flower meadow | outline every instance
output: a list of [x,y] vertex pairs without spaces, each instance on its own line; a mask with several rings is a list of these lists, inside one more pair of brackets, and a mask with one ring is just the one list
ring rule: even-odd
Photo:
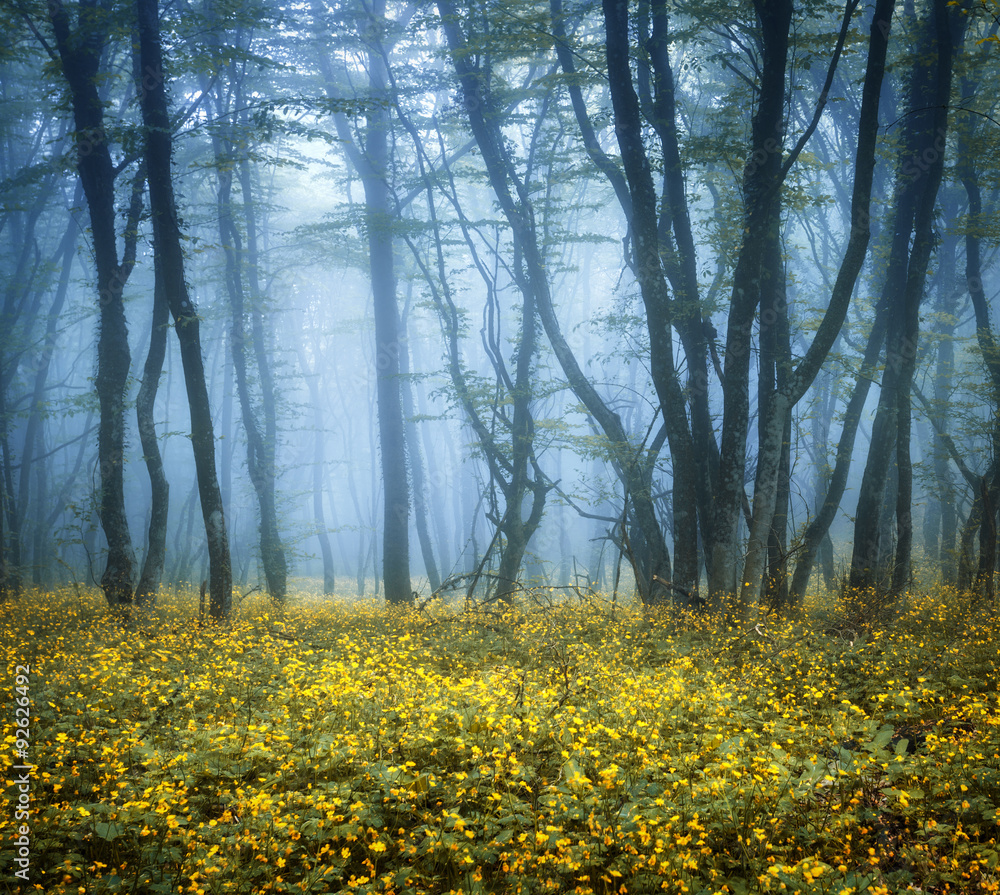
[[27,881],[15,877],[17,792],[7,779],[0,890],[69,893],[377,892],[382,893],[725,893],[1000,892],[997,807],[1000,802],[1000,638],[996,616],[945,590],[910,596],[907,610],[887,625],[844,626],[836,604],[813,604],[793,618],[766,617],[727,628],[716,615],[652,614],[599,599],[485,611],[438,604],[403,613],[375,602],[324,601],[301,593],[279,612],[259,598],[247,599],[226,627],[197,623],[194,594],[163,594],[155,615],[127,628],[102,608],[98,592],[34,593],[0,607],[7,754],[14,756],[15,667],[30,665],[30,871]]

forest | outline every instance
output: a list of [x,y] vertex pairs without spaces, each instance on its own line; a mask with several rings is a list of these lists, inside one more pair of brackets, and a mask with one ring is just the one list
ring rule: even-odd
[[258,586],[281,604],[292,577],[322,592],[376,593],[395,605],[450,588],[502,602],[531,584],[635,591],[644,604],[796,607],[812,582],[847,585],[863,608],[894,602],[915,583],[941,583],[993,599],[998,496],[996,412],[1000,382],[994,322],[998,124],[993,115],[997,24],[990,8],[955,4],[695,3],[327,4],[33,3],[3,3],[0,262],[3,272],[0,416],[3,471],[2,590],[98,582],[110,606],[149,605],[161,586],[206,581],[211,615],[228,616],[234,593]]
[[1000,351],[997,330],[1000,176],[1000,9],[993,0],[326,0],[0,0],[0,663],[6,753],[0,893],[365,893],[429,895],[789,892],[803,895],[1000,893],[1000,613],[995,586],[1000,488]]

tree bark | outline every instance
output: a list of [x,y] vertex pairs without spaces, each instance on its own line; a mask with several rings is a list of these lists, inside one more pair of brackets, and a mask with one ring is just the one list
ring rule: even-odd
[[[751,607],[758,597],[766,567],[767,545],[773,523],[784,434],[792,409],[815,380],[842,327],[864,259],[870,235],[869,210],[874,170],[879,101],[893,0],[880,0],[874,13],[864,85],[855,164],[855,180],[851,203],[851,232],[826,313],[803,359],[791,371],[789,359],[783,365],[788,374],[760,409],[761,419],[753,511],[746,556],[742,573],[741,609]],[[764,168],[777,163],[778,171],[759,181],[752,175],[744,185],[748,198],[747,226],[752,234],[754,208],[763,216],[761,236],[746,235],[751,247],[758,243],[762,258],[748,261],[744,279],[739,273],[748,243],[744,242],[734,279],[733,307],[738,309],[742,327],[753,317],[747,302],[751,285],[760,296],[773,289],[766,280],[782,276],[773,258],[777,208],[767,206],[779,196],[781,184],[819,119],[849,25],[854,3],[847,3],[838,47],[828,71],[826,84],[812,122],[788,157],[781,161],[780,118],[775,119],[774,96],[765,101],[767,83],[776,92],[783,83],[789,24],[783,13],[758,11],[764,28],[765,46],[760,105],[755,123],[754,143],[765,156],[753,156],[747,174],[754,175],[753,166]],[[732,420],[745,422],[745,400],[742,390],[732,397]],[[734,342],[727,350],[727,372],[730,350],[748,351],[748,342]],[[720,512],[727,521],[732,514],[727,503],[720,502]],[[773,320],[779,324],[785,309],[771,308]],[[742,380],[747,366],[742,359],[734,368]],[[731,551],[721,539],[715,544],[724,556]],[[730,399],[730,376],[725,373],[727,410]],[[726,417],[723,421],[723,457],[726,457]],[[765,136],[773,128],[779,128],[778,137]],[[731,484],[736,471],[734,466],[727,478]],[[760,321],[767,323],[763,306]],[[776,361],[775,374],[781,369]]]
[[816,558],[829,538],[829,530],[840,507],[847,485],[858,431],[884,342],[888,320],[885,301],[879,301],[875,311],[875,317],[856,379],[855,386],[843,415],[834,468],[825,492],[817,501],[818,507],[816,514],[807,526],[802,537],[799,555],[791,585],[789,599],[794,604],[802,603]]
[[215,443],[212,418],[199,334],[199,320],[184,279],[184,261],[171,172],[172,145],[160,37],[157,0],[137,0],[141,70],[145,79],[141,101],[145,138],[145,152],[154,235],[154,248],[160,259],[165,294],[178,337],[191,419],[191,438],[209,558],[210,613],[215,620],[227,619],[232,610],[232,570],[224,510],[215,465]]
[[[361,178],[366,200],[364,214],[375,320],[377,410],[383,490],[383,569],[386,601],[392,604],[413,603],[409,564],[409,520],[410,502],[398,345],[399,317],[394,252],[394,214],[390,183],[389,139],[391,128],[389,109],[391,102],[386,56],[386,0],[374,0],[363,18],[368,26],[363,37],[368,65],[368,84],[371,94],[366,116],[363,147],[356,145],[344,112],[337,112],[333,117],[351,163]],[[338,99],[336,83],[329,60],[321,54],[319,59],[329,97]]]
[[[712,536],[709,590],[713,601],[737,596],[740,590],[741,556],[739,526],[745,476],[747,427],[749,418],[749,368],[753,322],[762,291],[762,263],[768,239],[775,239],[780,220],[786,65],[792,6],[790,0],[754,3],[760,23],[763,46],[758,105],[752,121],[751,153],[742,175],[745,206],[743,238],[733,276],[733,288],[727,325],[720,466],[716,493]],[[743,605],[752,605],[759,593],[763,568],[762,555],[773,514],[774,487],[771,477],[776,476],[777,460],[774,448],[783,428],[779,419],[765,422],[766,445],[762,443],[758,463],[758,483],[764,490],[754,495],[755,511],[748,554],[752,567],[742,571]],[[774,415],[781,414],[783,402],[775,402]]]
[[[253,267],[253,261],[245,256],[242,237],[232,213],[232,169],[237,166],[232,139],[216,138],[216,167],[219,189],[217,198],[220,236],[226,260],[226,281],[231,313],[230,345],[236,387],[247,444],[247,469],[257,500],[260,526],[259,533],[260,554],[268,592],[272,600],[279,604],[285,602],[287,586],[287,564],[278,529],[274,481],[274,441],[277,433],[263,430],[251,391],[248,367],[249,343],[259,341],[247,334],[247,321],[254,314],[247,307],[244,273],[245,267]],[[270,392],[271,411],[266,429],[273,430],[273,384],[270,380],[266,354],[262,347],[253,353],[259,367],[262,354],[268,374],[260,370],[262,392]],[[248,198],[252,207],[252,197],[244,196],[244,209],[249,222]]]
[[152,605],[164,573],[169,501],[169,489],[155,428],[154,408],[166,352],[169,321],[169,312],[162,273],[154,258],[154,297],[150,339],[142,380],[136,403],[138,431],[151,487],[151,500],[147,539],[147,549],[135,595],[136,605]]
[[635,272],[644,304],[650,341],[650,371],[663,416],[674,469],[673,499],[674,547],[673,584],[683,592],[696,595],[698,584],[697,475],[692,441],[685,410],[685,402],[674,364],[670,300],[660,258],[660,242],[656,197],[649,163],[642,141],[642,123],[638,97],[633,87],[629,64],[628,7],[626,0],[603,0],[608,75],[615,120],[615,129],[632,205],[632,237]]
[[[115,218],[115,174],[104,124],[103,105],[97,87],[101,56],[107,44],[112,12],[106,2],[80,4],[75,30],[62,0],[52,0],[48,7],[62,69],[69,87],[74,117],[77,155],[76,166],[89,208],[100,314],[96,387],[100,409],[98,452],[100,480],[99,516],[108,546],[107,563],[100,582],[110,606],[131,604],[136,563],[125,508],[124,481],[124,419],[127,382],[131,362],[123,290],[135,261],[135,227],[126,233],[125,255],[119,264]],[[141,190],[133,189],[133,208],[138,195],[141,202]]]
[[[1000,451],[1000,349],[992,330],[989,307],[982,277],[980,236],[984,227],[981,190],[973,146],[976,124],[974,120],[963,122],[958,141],[958,172],[969,201],[965,242],[966,254],[966,281],[974,309],[978,344],[986,366],[992,388],[993,422],[990,432],[992,461],[989,470],[982,480],[980,490],[981,511],[980,516],[980,557],[975,586],[991,603],[995,593],[994,573],[996,569],[997,549],[997,511],[1000,506],[1000,480],[996,468]],[[967,79],[963,78],[963,91],[974,87]]]
[[[673,473],[684,481],[695,480],[697,492],[697,517],[704,545],[712,543],[712,497],[718,472],[718,446],[715,440],[709,403],[708,357],[708,334],[712,329],[702,317],[697,278],[697,256],[686,196],[678,135],[674,80],[669,55],[669,36],[667,4],[658,0],[645,8],[652,15],[651,34],[641,9],[637,26],[645,55],[640,54],[642,101],[648,109],[648,118],[659,138],[663,163],[663,188],[658,225],[663,271],[674,292],[672,323],[680,335],[688,370],[688,397],[690,404],[692,450],[681,453],[681,469],[675,456]],[[587,155],[611,183],[630,228],[634,226],[633,199],[626,176],[600,146],[580,87],[572,50],[566,35],[562,0],[550,0],[556,53],[563,71],[569,76],[566,84]],[[678,575],[688,577],[691,571],[683,563]],[[693,458],[694,470],[683,467],[687,457]],[[689,542],[689,532],[680,535]],[[655,96],[648,92],[655,85]],[[687,485],[679,493],[688,493]]]
[[[256,485],[261,521],[260,538],[262,561],[271,599],[283,604],[287,594],[288,564],[278,522],[276,496],[277,415],[275,382],[264,332],[264,297],[259,280],[259,261],[256,204],[253,194],[250,166],[247,156],[243,153],[237,166],[242,197],[246,230],[246,268],[250,302],[248,313],[250,322],[252,353],[260,381],[260,404],[264,430],[260,434],[256,460],[259,470],[260,486]],[[249,103],[244,95],[242,83],[237,80],[236,100],[240,108],[241,124],[247,133],[250,128],[248,113]],[[253,424],[259,431],[260,421],[254,418]]]
[[[919,329],[919,310],[932,249],[934,207],[943,171],[954,44],[953,19],[945,0],[935,0],[924,26],[923,53],[918,55],[910,76],[910,103],[897,189],[898,194],[895,233],[888,267],[885,294],[888,310],[887,355],[868,459],[859,496],[849,585],[860,610],[864,605],[864,593],[873,589],[897,592],[909,577],[911,529],[907,516],[912,497],[908,474],[910,443],[909,408]],[[890,582],[880,581],[877,574],[883,539],[879,521],[889,463],[893,456],[903,475],[897,494],[897,556]]]
[[[503,512],[495,499],[487,514],[497,529],[492,542],[500,545],[496,598],[507,601],[516,592],[526,548],[541,522],[549,486],[534,456],[533,381],[536,355],[538,318],[548,290],[530,196],[501,135],[487,72],[477,69],[470,62],[469,45],[472,38],[464,33],[452,2],[438,2],[438,9],[475,141],[480,150],[492,190],[510,227],[514,250],[513,279],[522,298],[521,321],[513,377],[504,362],[493,324],[485,333],[486,346],[497,377],[498,394],[505,392],[512,405],[509,415],[492,410],[495,419],[500,419],[511,440],[507,451],[484,422],[466,384],[458,352],[459,317],[448,285],[439,227],[432,210],[439,288],[432,286],[447,341],[450,372],[465,413],[488,460],[492,482],[503,494]],[[495,283],[474,252],[474,260],[486,286],[489,318],[496,321],[498,310]],[[419,138],[412,125],[404,121],[420,152],[419,167],[432,209],[432,188]],[[457,193],[452,182],[450,199],[456,208],[467,245],[473,250],[468,222],[457,203]],[[530,507],[525,517],[524,504],[530,494]]]

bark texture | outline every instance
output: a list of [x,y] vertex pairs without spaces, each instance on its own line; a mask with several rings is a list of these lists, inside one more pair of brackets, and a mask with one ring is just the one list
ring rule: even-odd
[[179,343],[191,421],[191,435],[198,489],[206,535],[209,560],[209,611],[213,618],[220,620],[229,616],[232,608],[232,570],[224,509],[215,464],[215,443],[212,418],[200,340],[199,320],[184,278],[184,261],[171,172],[172,143],[161,47],[157,0],[137,0],[141,70],[145,79],[141,102],[145,136],[145,152],[155,249],[160,267],[167,304],[174,321]]
[[[59,0],[53,0],[48,7],[62,69],[68,85],[74,118],[77,169],[89,209],[99,308],[98,358],[96,384],[100,410],[98,433],[99,489],[99,516],[109,552],[100,583],[110,606],[120,606],[132,603],[136,562],[125,509],[124,478],[125,395],[131,361],[123,291],[135,261],[135,232],[138,221],[138,208],[131,229],[126,229],[125,251],[119,263],[115,218],[115,172],[105,131],[103,105],[97,86],[101,59],[113,23],[111,5],[105,2],[79,2],[75,27],[67,7]],[[133,191],[133,208],[141,199],[141,188]]]

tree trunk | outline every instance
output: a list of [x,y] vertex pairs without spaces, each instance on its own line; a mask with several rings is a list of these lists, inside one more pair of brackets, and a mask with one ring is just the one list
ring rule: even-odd
[[[949,230],[945,234],[938,251],[940,257],[936,314],[934,318],[934,330],[936,337],[933,384],[933,403],[927,412],[930,424],[925,444],[933,467],[933,484],[928,495],[923,527],[925,552],[929,561],[939,568],[941,584],[954,585],[956,568],[955,540],[957,528],[954,488],[947,450],[944,441],[951,428],[948,411],[954,373],[954,338],[961,288],[956,278],[956,264],[959,234]],[[949,189],[945,217],[951,219],[959,215],[957,193]],[[963,142],[959,136],[959,156]]]
[[[918,55],[910,76],[910,105],[898,178],[896,223],[884,294],[888,310],[887,356],[869,454],[859,496],[850,579],[851,592],[861,601],[866,590],[882,590],[886,585],[878,580],[878,558],[883,546],[879,522],[886,479],[895,444],[895,460],[902,474],[897,495],[897,556],[891,581],[893,590],[910,576],[908,509],[912,496],[908,473],[910,444],[909,407],[919,328],[919,310],[932,249],[934,207],[943,172],[954,42],[952,31],[953,19],[945,0],[935,0],[924,27],[924,53]],[[925,56],[934,61],[925,65]]]
[[[104,124],[103,105],[97,87],[101,56],[107,44],[111,18],[108,10],[80,7],[75,32],[71,26],[70,16],[61,0],[52,0],[48,8],[64,76],[68,82],[77,139],[77,168],[89,208],[100,314],[96,387],[100,409],[98,452],[100,482],[99,515],[108,546],[107,563],[100,582],[110,606],[119,606],[132,603],[135,560],[125,507],[124,482],[124,417],[126,392],[131,359],[122,291],[134,264],[138,214],[136,208],[135,225],[126,232],[125,256],[119,265],[115,221],[115,175]],[[133,187],[133,209],[141,199],[141,183]]]
[[[752,519],[759,513],[770,516],[769,525],[759,527],[765,543],[749,543],[745,581],[755,582],[752,559],[754,553],[764,563],[763,580],[758,599],[774,609],[783,608],[787,600],[787,589],[782,568],[785,547],[790,463],[791,408],[780,414],[774,404],[780,394],[786,394],[791,367],[786,281],[779,228],[775,226],[767,241],[763,258],[759,326],[758,397],[758,457]],[[768,431],[769,426],[780,427],[776,451],[773,446],[775,439]],[[758,502],[763,497],[769,502],[767,511]],[[772,462],[776,468],[768,475]],[[755,535],[755,526],[751,527],[751,536]]]
[[441,581],[431,542],[428,524],[429,511],[420,438],[414,418],[415,414],[411,381],[410,359],[408,346],[407,319],[405,315],[401,317],[401,327],[399,335],[399,357],[401,384],[401,393],[405,423],[410,474],[412,483],[414,519],[423,561],[432,594],[439,589]]
[[232,569],[223,503],[216,473],[213,425],[199,334],[199,320],[184,279],[184,262],[171,173],[172,140],[168,113],[160,39],[157,0],[137,0],[141,71],[145,74],[141,97],[142,113],[145,130],[145,151],[154,234],[154,247],[159,259],[168,306],[173,317],[179,342],[191,420],[191,437],[209,558],[210,614],[217,620],[228,618],[232,608]]
[[314,417],[313,480],[313,510],[317,536],[320,546],[323,569],[323,593],[327,595],[335,594],[335,575],[333,554],[324,513],[324,487],[325,445],[326,435],[317,372],[309,369],[303,344],[298,344],[299,364],[308,389]]
[[[417,146],[421,171],[435,229],[438,287],[425,263],[418,261],[432,290],[446,336],[449,370],[464,410],[488,461],[491,479],[490,505],[486,516],[497,526],[486,559],[494,545],[499,545],[500,556],[496,599],[507,600],[516,592],[526,547],[540,524],[549,487],[534,457],[533,383],[539,309],[546,299],[548,286],[534,222],[533,208],[524,183],[501,137],[498,118],[489,111],[493,106],[490,81],[471,67],[468,49],[471,38],[464,34],[452,3],[437,3],[452,62],[463,93],[473,135],[482,155],[490,184],[510,228],[514,247],[513,279],[522,298],[521,324],[513,376],[509,373],[491,324],[485,336],[497,379],[497,395],[504,394],[512,405],[508,415],[491,408],[494,420],[500,420],[510,439],[509,453],[504,450],[491,425],[484,422],[466,384],[458,352],[459,323],[446,272],[440,230],[433,210],[432,183],[426,171],[425,156],[417,131],[407,120],[403,122]],[[489,320],[496,320],[498,312],[495,283],[479,261],[469,234],[468,221],[458,208],[464,236],[486,286]],[[497,487],[505,500],[502,514],[495,496]],[[525,518],[524,505],[530,494],[530,507]],[[457,205],[453,185],[452,202]]]
[[[287,565],[277,526],[274,481],[274,443],[262,429],[251,393],[247,358],[249,351],[246,323],[252,312],[247,310],[243,271],[246,265],[254,266],[243,250],[242,237],[233,216],[232,205],[232,172],[237,163],[234,157],[233,140],[216,137],[215,142],[220,237],[226,258],[226,284],[230,301],[231,317],[230,345],[237,391],[247,444],[247,469],[257,499],[260,527],[260,554],[268,591],[272,600],[279,604],[285,602],[287,585]],[[262,391],[268,391],[269,379],[261,370]],[[244,196],[244,209],[249,221],[248,201],[252,207],[252,197]],[[261,353],[266,358],[266,352],[258,351],[255,356],[259,366]],[[271,404],[273,420],[273,390],[271,390]]]
[[[776,238],[780,221],[786,67],[792,6],[790,0],[754,3],[760,21],[763,46],[758,105],[752,123],[751,154],[743,173],[743,191],[745,199],[743,239],[733,276],[732,296],[727,324],[720,468],[716,493],[712,536],[709,591],[713,601],[736,596],[740,589],[741,556],[739,527],[746,463],[746,437],[749,418],[749,369],[753,323],[762,288],[762,264],[768,240]],[[753,566],[742,575],[743,604],[751,604],[758,596],[763,568],[761,557],[773,514],[772,475],[776,475],[775,446],[779,447],[783,421],[775,419],[762,424],[769,444],[758,458],[758,481],[764,492],[754,495],[756,530],[752,530],[749,560]],[[775,401],[774,414],[784,412],[783,401]]]
[[632,236],[635,271],[644,305],[650,339],[650,372],[663,415],[673,466],[674,554],[673,585],[684,593],[695,595],[698,587],[697,492],[698,479],[691,436],[685,411],[685,402],[675,370],[670,301],[661,261],[657,203],[649,162],[642,143],[642,123],[638,98],[633,87],[629,64],[628,7],[626,0],[603,0],[609,84],[615,119],[615,128],[632,206]]
[[[843,325],[870,238],[869,211],[874,170],[879,101],[893,0],[878,0],[873,19],[862,100],[851,207],[851,232],[826,313],[804,357],[760,408],[761,418],[753,512],[742,578],[741,609],[749,608],[759,595],[766,564],[766,547],[773,521],[786,419],[816,378]],[[760,296],[775,292],[766,279],[782,276],[775,259],[776,219],[779,207],[769,207],[779,193],[781,184],[819,119],[854,8],[848,2],[835,55],[828,70],[826,86],[812,122],[787,158],[780,160],[780,119],[771,94],[783,92],[788,32],[787,11],[770,11],[757,7],[764,27],[765,47],[760,106],[755,120],[754,143],[763,155],[754,155],[746,171],[745,192],[748,197],[747,229],[734,280],[732,308],[738,310],[737,321],[744,334],[734,341],[732,312],[727,340],[726,394],[723,425],[723,459],[727,457],[727,419],[745,424],[747,407],[745,385],[730,397],[729,351],[749,351],[748,328],[753,316],[751,288]],[[718,507],[726,526],[717,528],[715,549],[728,560],[714,571],[721,588],[732,549],[722,537],[726,530],[735,532],[730,505],[723,500]],[[747,373],[747,363],[739,357],[733,368],[741,382]],[[758,180],[755,168],[767,168],[777,163],[778,171]],[[745,439],[739,431],[729,436],[730,448],[738,438],[745,458]],[[770,308],[772,322],[780,324],[784,309]],[[723,478],[732,486],[738,470],[733,466]],[[744,259],[747,248],[762,252],[759,258]],[[783,348],[785,371],[790,365],[787,349]],[[762,306],[761,321],[765,326],[768,308]],[[755,225],[764,232],[754,237]],[[754,225],[754,213],[763,217]],[[741,274],[740,268],[746,260],[747,269]],[[775,128],[778,137],[766,135]]]
[[998,490],[989,477],[984,476],[981,481],[981,493],[982,509],[980,527],[980,551],[979,562],[974,589],[985,601],[987,605],[992,605],[995,598],[995,574],[997,563],[997,504]]
[[[276,499],[276,467],[277,427],[276,392],[269,354],[265,339],[263,311],[264,298],[259,281],[259,260],[256,209],[252,188],[249,160],[245,154],[240,159],[238,168],[247,236],[246,266],[250,297],[249,314],[253,355],[260,382],[260,402],[264,425],[259,447],[260,453],[258,461],[261,483],[258,493],[261,519],[261,552],[269,593],[272,599],[281,603],[286,599],[288,570],[286,556],[279,530]],[[242,84],[238,83],[237,102],[241,107],[242,124],[247,131],[251,127],[248,118],[249,103],[243,96]]]
[[[322,429],[317,425],[314,449],[313,476],[313,506],[318,538],[320,544],[323,572],[323,592],[326,596],[335,594],[335,570],[332,549],[326,523],[323,504],[324,500],[324,481],[323,470],[324,458]],[[317,419],[321,418],[317,411]]]
[[[42,348],[35,367],[30,408],[25,433],[19,473],[19,490],[16,501],[16,522],[11,532],[21,532],[28,509],[31,477],[36,447],[40,450],[43,440],[47,380],[58,336],[59,320],[69,289],[71,270],[76,251],[78,229],[76,221],[71,217],[55,256],[60,266],[60,276],[48,315]],[[74,201],[77,205],[82,199],[82,188],[78,185],[75,191]],[[44,508],[48,504],[40,494],[36,494],[36,505]],[[42,470],[44,464],[40,464],[38,482],[45,480]],[[34,562],[36,570],[40,561],[38,552],[34,552]],[[42,513],[38,512],[39,526],[41,525]]]
[[[993,424],[990,431],[992,456],[990,468],[981,483],[979,499],[982,507],[979,519],[980,529],[980,557],[976,588],[992,602],[995,593],[994,572],[996,568],[997,540],[996,514],[1000,503],[1000,476],[997,471],[997,464],[1000,457],[1000,350],[992,330],[989,307],[982,278],[980,241],[985,223],[982,218],[982,198],[972,141],[976,126],[976,121],[964,122],[959,134],[957,167],[969,201],[969,219],[966,231],[966,279],[975,314],[978,343],[989,374],[993,395]],[[967,79],[963,79],[963,91],[973,87]]]
[[[232,470],[235,454],[235,442],[233,423],[233,392],[233,364],[225,363],[223,374],[223,388],[220,427],[220,492],[223,504],[224,513],[227,519],[232,519]],[[231,334],[224,337],[227,343],[231,340]]]
[[[434,532],[440,570],[446,577],[453,568],[449,545],[451,541],[446,510],[446,496],[450,493],[456,497],[461,491],[456,487],[446,487],[450,478],[453,482],[458,480],[458,470],[452,470],[451,477],[446,471],[444,458],[435,448],[430,427],[425,425],[421,427],[421,445],[427,465],[428,485],[428,507]],[[414,383],[416,402],[416,410],[418,417],[428,417],[428,405],[423,381],[418,378]],[[421,364],[416,342],[410,347],[414,368],[420,368]]]
[[[383,498],[383,566],[386,601],[392,604],[413,603],[409,564],[409,519],[410,501],[400,375],[398,334],[399,320],[393,238],[394,209],[391,201],[389,145],[391,97],[386,59],[386,0],[376,0],[367,8],[365,41],[371,102],[367,105],[363,148],[356,144],[344,112],[334,113],[336,126],[352,165],[361,177],[366,201],[364,213],[374,310],[377,410]],[[329,97],[339,100],[337,85],[327,57],[319,56]],[[317,3],[313,6],[317,19],[321,14]]]
[[154,258],[155,275],[153,311],[149,347],[144,367],[143,378],[137,398],[136,411],[139,435],[151,487],[151,501],[147,541],[147,550],[135,595],[137,605],[152,605],[164,573],[169,501],[169,484],[167,480],[156,434],[154,415],[155,402],[166,353],[169,322],[169,311],[162,274]]
[[[686,197],[678,136],[674,80],[669,57],[669,33],[666,3],[659,0],[652,4],[652,33],[646,36],[647,24],[642,14],[638,23],[649,58],[657,95],[647,97],[650,81],[648,73],[641,80],[645,87],[643,100],[649,108],[649,117],[659,137],[663,159],[663,192],[658,232],[666,276],[674,291],[675,315],[670,319],[681,338],[688,369],[688,392],[691,409],[691,450],[685,449],[674,460],[674,475],[681,480],[680,495],[690,495],[690,481],[696,482],[697,512],[703,543],[712,543],[712,497],[718,472],[718,453],[709,404],[708,361],[708,334],[712,329],[703,319],[699,302],[697,275],[697,257]],[[612,185],[630,227],[634,226],[634,198],[627,178],[599,144],[577,79],[573,52],[566,35],[562,0],[550,0],[556,54],[565,73],[570,76],[567,87],[587,154]],[[685,529],[678,531],[675,524],[676,548],[685,552],[690,548],[691,534]],[[678,581],[692,577],[686,559],[677,572]],[[662,534],[649,530],[645,538],[662,539]],[[691,514],[681,513],[682,526],[690,523]],[[695,597],[698,571],[694,569]],[[635,175],[642,180],[641,169]]]
[[819,508],[803,534],[799,556],[791,584],[790,600],[797,605],[804,597],[814,563],[825,542],[829,542],[829,530],[839,509],[847,486],[858,430],[884,342],[888,319],[885,301],[879,301],[875,311],[875,317],[853,391],[844,413],[833,472],[824,494],[817,501]]

